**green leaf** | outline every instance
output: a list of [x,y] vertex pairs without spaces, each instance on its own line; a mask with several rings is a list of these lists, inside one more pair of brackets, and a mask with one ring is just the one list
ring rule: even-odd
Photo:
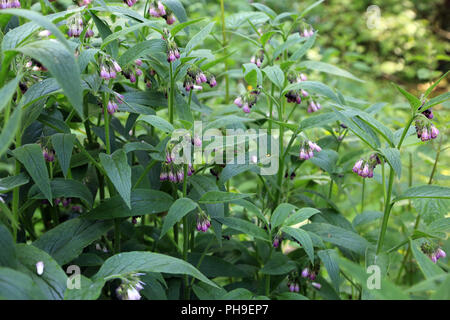
[[416,97],[405,90],[396,84],[394,82],[393,84],[397,89],[408,101],[410,105],[412,110],[415,112],[421,105],[421,101]]
[[13,238],[7,227],[0,223],[0,245],[1,249],[0,254],[0,267],[5,267],[16,268],[17,263],[16,258],[16,254],[14,242]]
[[[93,204],[93,198],[91,193],[87,186],[80,182],[76,180],[67,179],[61,178],[56,178],[50,182],[52,194],[52,198],[58,198],[62,197],[69,198],[78,198],[85,201],[91,208]],[[40,190],[37,185],[32,186],[27,194],[30,199],[47,199],[44,195]]]
[[186,55],[187,55],[197,46],[201,44],[204,40],[210,33],[215,24],[215,22],[211,22],[202,29],[190,39],[185,48]]
[[214,287],[218,286],[203,275],[203,274],[190,264],[182,260],[169,256],[161,254],[148,252],[125,252],[113,256],[107,259],[100,269],[92,278],[94,281],[101,279],[107,280],[116,278],[121,275],[125,275],[130,273],[145,272],[158,272],[163,273],[189,275],[201,281]]
[[254,172],[259,173],[259,168],[257,165],[247,164],[240,164],[228,163],[225,167],[220,174],[219,181],[220,184],[223,184],[230,179],[235,176],[247,171],[251,171]]
[[292,292],[283,292],[279,294],[276,297],[277,300],[309,300],[308,298],[298,293]]
[[4,193],[9,191],[17,187],[19,187],[28,183],[29,179],[24,172],[19,174],[14,176],[11,176],[0,179],[0,193]]
[[100,280],[95,282],[92,281],[88,278],[82,275],[81,274],[80,289],[75,288],[71,289],[67,288],[64,295],[64,300],[96,300],[100,295],[102,289],[104,285],[104,281]]
[[133,61],[146,55],[150,55],[151,56],[166,52],[166,42],[161,39],[149,39],[151,40],[142,41],[131,47],[127,50],[119,57],[118,62],[121,65],[125,65]]
[[[89,11],[98,30],[102,39],[104,40],[109,36],[112,34],[112,33],[109,27],[99,18],[91,11]],[[119,41],[115,40],[108,44],[107,49],[108,53],[114,58],[117,58],[118,52],[118,42]]]
[[10,81],[1,88],[0,89],[0,113],[7,105],[7,104],[12,102],[12,99],[15,92],[22,77],[22,73],[19,73],[15,78]]
[[303,89],[309,92],[318,94],[326,97],[332,100],[338,104],[342,104],[341,103],[339,99],[336,95],[331,88],[320,82],[314,81],[304,81],[290,84],[286,87],[285,87],[282,93],[284,94],[292,90],[298,90]]
[[283,71],[277,66],[268,66],[263,69],[263,71],[273,84],[274,83],[281,90],[284,86],[285,77]]
[[40,238],[33,242],[33,246],[34,246],[48,253],[61,265],[67,264],[68,263],[79,256],[85,247],[89,245],[94,241],[98,239],[108,231],[113,225],[112,221],[91,221],[79,218],[75,218],[65,222],[50,230],[44,233]]
[[450,71],[448,71],[443,75],[435,82],[428,88],[424,94],[424,98],[427,98],[428,96],[440,82],[442,79],[446,78]]
[[247,83],[253,87],[256,88],[257,86],[262,84],[262,79],[263,79],[261,71],[254,63],[247,63],[242,65],[244,73],[244,78]]
[[125,28],[117,32],[112,33],[105,37],[102,42],[101,49],[105,48],[105,46],[109,45],[111,42],[127,34],[135,31],[138,30],[143,27],[148,26],[156,26],[156,23],[153,21],[148,21],[141,23],[132,25],[132,26]]
[[[44,28],[50,31],[66,48],[68,50],[71,52],[73,51],[71,46],[63,33],[46,17],[35,11],[30,10],[18,9],[4,9],[0,11],[0,14],[10,14],[22,17],[31,20],[35,23]],[[4,46],[2,50],[5,50]],[[9,49],[14,49],[10,47]]]
[[46,298],[38,286],[31,277],[24,273],[8,268],[0,267],[0,300],[42,300]]
[[[17,244],[16,249],[17,257],[19,264],[18,270],[23,272],[29,275],[48,299],[53,300],[62,300],[64,297],[64,293],[66,289],[67,281],[67,276],[55,260],[45,252],[31,245],[21,244]],[[36,263],[40,261],[44,263],[43,275],[38,275],[36,269]]]
[[109,219],[129,217],[138,215],[153,214],[168,211],[173,202],[172,197],[167,193],[155,190],[140,189],[136,189],[131,192],[131,209],[128,208],[123,201],[120,196],[115,196],[108,199],[103,202],[91,211],[85,214],[83,217],[90,220],[95,219]]
[[9,146],[14,139],[17,131],[21,129],[20,123],[22,114],[22,109],[18,106],[14,111],[12,115],[4,127],[0,134],[0,158],[4,153],[9,147]]
[[128,164],[126,153],[123,149],[116,150],[112,155],[108,155],[103,153],[99,154],[100,161],[108,176],[111,181],[116,189],[119,193],[129,208],[131,209],[131,168]]
[[313,232],[320,236],[323,241],[327,242],[343,247],[361,255],[365,255],[366,248],[369,244],[366,239],[353,232],[330,224],[324,223],[313,223],[302,226],[302,228],[308,231]]
[[52,192],[48,173],[47,169],[41,148],[36,144],[26,144],[14,150],[13,153],[14,157],[23,164],[33,180],[49,202],[52,202]]
[[178,20],[182,23],[186,22],[187,21],[187,17],[186,12],[183,6],[179,0],[163,0],[163,2],[175,15]]
[[190,25],[194,24],[203,20],[205,19],[203,18],[198,18],[200,19],[196,19],[184,22],[173,27],[170,32],[171,32],[172,37],[173,37],[179,32]]
[[320,152],[313,156],[309,161],[318,166],[322,169],[326,171],[330,174],[331,174],[335,173],[336,169],[336,164],[339,156],[337,152],[333,150],[329,149],[324,149]]
[[299,242],[307,254],[312,264],[314,264],[314,250],[312,241],[309,235],[305,230],[298,228],[298,229],[290,227],[283,227],[281,230]]
[[75,140],[76,136],[72,134],[57,133],[52,136],[52,144],[55,150],[57,158],[59,162],[62,172],[67,179],[67,173],[70,166],[70,161]]
[[410,239],[410,244],[411,250],[415,259],[418,264],[420,269],[425,276],[427,278],[431,278],[439,275],[444,274],[444,271],[431,261],[431,259],[424,254],[417,246],[417,242]]
[[297,61],[306,54],[306,53],[313,45],[316,39],[317,35],[315,32],[314,35],[308,38],[306,42],[298,49],[294,52],[290,58],[290,60]]
[[282,203],[276,207],[271,217],[271,228],[274,229],[279,226],[283,225],[283,224],[290,214],[293,214],[298,208],[294,205],[287,203]]
[[210,128],[225,128],[232,125],[242,123],[254,121],[254,119],[247,118],[241,117],[234,115],[228,115],[219,118],[210,122],[206,125],[205,130],[209,129]]
[[354,76],[354,75],[347,71],[333,65],[324,62],[316,61],[304,61],[300,63],[300,67],[303,67],[308,69],[331,74],[338,76],[347,78],[360,82],[364,82],[364,81]]
[[254,194],[245,194],[228,192],[220,191],[209,191],[204,194],[203,194],[199,200],[199,203],[208,204],[214,204],[218,203],[229,202],[240,199],[246,198],[251,196]]
[[365,211],[360,214],[356,215],[352,222],[353,227],[355,227],[363,225],[376,220],[382,217],[383,213],[379,211]]
[[251,276],[251,274],[246,273],[236,265],[216,256],[210,255],[204,255],[201,253],[189,253],[188,258],[188,262],[195,266],[199,266],[198,269],[206,276],[210,278],[221,277],[240,277]]
[[431,99],[423,106],[421,110],[425,110],[434,106],[450,99],[450,92],[446,92],[446,93],[439,95]]
[[261,270],[261,273],[271,275],[283,275],[287,274],[297,268],[295,262],[291,260],[285,255],[279,252],[275,252],[270,259],[266,262]]
[[383,155],[389,164],[393,169],[396,173],[399,179],[401,176],[401,170],[402,166],[401,161],[400,152],[398,149],[394,148],[381,148],[380,150]]
[[296,19],[299,19],[303,17],[309,12],[317,6],[321,4],[321,3],[325,1],[324,0],[320,0],[315,2],[309,6],[304,10],[302,12],[298,18]]
[[153,115],[146,115],[139,118],[139,120],[140,120],[148,123],[156,128],[168,133],[172,133],[174,129],[173,125],[168,122],[164,119],[160,117]]
[[340,272],[339,268],[338,259],[339,259],[336,251],[331,249],[326,249],[328,250],[321,250],[317,252],[318,257],[320,258],[324,265],[332,281],[334,288],[338,293],[339,291],[340,279],[339,271]]
[[433,185],[423,185],[421,186],[415,186],[408,189],[402,194],[394,199],[394,202],[406,199],[425,198],[429,199],[430,198],[446,199],[450,199],[450,189],[449,187]]
[[77,112],[80,117],[83,118],[82,91],[80,73],[79,68],[73,53],[60,45],[57,41],[51,40],[43,40],[33,42],[21,47],[13,49],[33,58],[41,63],[45,66],[56,80],[63,90],[67,98]]
[[167,215],[164,219],[164,221],[160,235],[160,239],[166,234],[168,230],[172,227],[186,215],[193,210],[197,208],[197,204],[189,198],[180,198],[175,201],[170,208]]
[[288,226],[294,225],[302,222],[308,219],[312,216],[318,213],[320,213],[320,211],[314,208],[310,208],[306,207],[300,209],[294,213],[289,216],[284,222],[283,225]]
[[256,8],[256,9],[265,13],[272,19],[276,16],[276,12],[274,11],[270,8],[263,4],[257,3],[252,3],[251,5]]
[[253,223],[246,221],[242,219],[231,217],[226,217],[222,218],[213,218],[216,220],[232,229],[236,230],[253,237],[259,239],[269,242],[267,232],[257,226]]

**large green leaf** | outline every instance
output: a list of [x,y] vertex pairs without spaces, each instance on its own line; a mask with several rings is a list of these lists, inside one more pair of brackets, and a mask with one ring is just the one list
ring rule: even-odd
[[431,199],[429,198],[446,199],[450,199],[450,189],[449,187],[433,185],[424,185],[420,186],[415,186],[408,189],[403,193],[392,201],[398,201],[406,199],[424,198]]
[[[92,208],[93,202],[93,198],[91,193],[87,186],[80,182],[76,180],[66,179],[60,178],[56,178],[50,182],[52,193],[52,197],[55,198],[65,197],[66,198],[78,198],[84,201]],[[44,199],[46,198],[36,185],[29,189],[28,197],[31,199]]]
[[320,213],[320,211],[314,208],[310,208],[306,207],[307,208],[302,208],[292,214],[284,221],[283,225],[289,226],[297,224],[302,222],[308,219],[312,216],[318,213]]
[[326,249],[328,250],[321,250],[317,252],[317,254],[323,263],[332,281],[334,288],[338,293],[339,291],[340,281],[338,255],[336,251],[331,249]]
[[158,272],[172,274],[183,274],[192,276],[201,281],[214,287],[218,286],[203,275],[203,274],[190,264],[182,260],[169,256],[157,253],[145,252],[125,252],[113,256],[106,260],[98,272],[98,273],[93,276],[93,280],[103,279],[106,280],[113,279],[125,274],[141,272]]
[[[67,276],[55,260],[45,252],[31,245],[19,244],[16,247],[17,258],[19,263],[19,270],[29,275],[39,287],[46,297],[46,299],[55,300],[63,300],[67,284]],[[36,263],[40,261],[44,262],[44,270],[42,275],[38,275],[36,269]]]
[[25,173],[21,173],[19,174],[14,176],[10,176],[3,178],[0,179],[0,193],[4,193],[9,191],[17,187],[27,184],[29,181],[29,179]]
[[47,40],[39,40],[13,50],[19,51],[24,54],[30,56],[41,63],[46,67],[57,81],[63,90],[67,98],[77,112],[79,116],[83,118],[82,91],[80,73],[74,54],[63,47],[56,41]]
[[0,134],[0,157],[2,156],[5,151],[6,151],[16,135],[17,131],[20,130],[20,124],[22,113],[22,109],[18,107],[14,110],[14,111],[11,117],[6,124],[2,130]]
[[20,81],[22,77],[22,73],[19,73],[15,78],[10,81],[1,88],[0,89],[0,111],[1,113],[5,106],[6,107],[8,103],[11,103],[11,101]]
[[203,194],[199,200],[199,203],[208,204],[213,204],[220,203],[229,202],[240,199],[246,198],[252,196],[252,194],[248,194],[236,193],[220,191],[209,191],[204,194]]
[[267,232],[260,228],[255,224],[245,220],[237,218],[231,217],[225,217],[223,218],[215,218],[216,220],[232,229],[239,231],[242,233],[246,234],[258,239],[264,240],[269,242],[268,236]]
[[164,119],[160,117],[153,115],[146,115],[139,118],[139,120],[146,122],[151,125],[158,129],[162,130],[164,132],[171,133],[174,129],[173,125],[168,122]]
[[420,107],[421,103],[421,101],[416,97],[405,90],[396,84],[395,83],[393,84],[397,89],[408,101],[410,105],[412,110],[415,111]]
[[70,161],[74,144],[76,137],[75,135],[71,134],[57,133],[52,136],[52,144],[55,150],[57,158],[59,162],[62,171],[65,177],[67,177],[67,173],[70,166]]
[[396,173],[399,178],[401,177],[401,167],[402,169],[401,161],[400,152],[398,149],[394,148],[382,148],[381,151],[387,161]]
[[47,169],[41,148],[36,144],[26,144],[14,150],[13,153],[14,157],[18,160],[23,164],[35,183],[44,195],[47,200],[52,201],[52,192],[48,173]]
[[336,245],[350,250],[361,255],[364,255],[367,247],[369,244],[366,239],[353,232],[330,224],[324,223],[312,223],[301,227],[308,231],[314,232],[321,237],[323,241],[335,244]]
[[298,208],[295,206],[291,204],[287,203],[282,203],[276,207],[271,217],[271,228],[275,228],[283,224],[290,214],[293,214]]
[[38,286],[29,275],[9,268],[4,267],[0,267],[0,300],[42,300],[46,298]]
[[180,198],[175,201],[170,208],[166,217],[165,216],[160,236],[161,239],[173,225],[179,221],[186,215],[193,210],[197,208],[197,204],[189,198]]
[[52,256],[59,264],[64,265],[79,256],[84,248],[99,238],[109,230],[113,226],[112,221],[91,221],[80,218],[76,218],[67,221],[50,230],[45,233],[37,240],[33,242],[34,246],[43,250]]
[[273,84],[275,84],[281,90],[284,86],[285,77],[283,71],[277,66],[268,66],[263,69],[263,71]]
[[166,42],[161,39],[149,39],[151,40],[142,41],[131,47],[122,54],[117,62],[121,65],[125,65],[135,60],[135,59],[143,57],[145,55],[149,55],[151,56],[158,53],[166,53]]
[[298,241],[307,254],[312,264],[314,264],[314,250],[312,241],[308,233],[304,230],[300,228],[284,227],[281,230]]
[[0,256],[0,267],[6,267],[15,268],[17,264],[15,248],[13,238],[11,234],[4,224],[0,224],[0,249],[1,247]]
[[109,155],[102,153],[99,155],[101,163],[106,172],[108,177],[111,181],[118,192],[128,207],[131,209],[131,168],[128,163],[127,156],[123,148],[115,151],[112,155]]
[[173,198],[167,193],[156,190],[136,189],[131,192],[131,209],[128,208],[123,201],[120,196],[115,196],[106,200],[91,211],[83,215],[87,219],[111,219],[125,217],[130,217],[139,215],[152,214],[168,211],[173,202]]
[[215,22],[211,22],[202,29],[190,39],[185,48],[185,51],[187,54],[197,46],[201,44],[204,40],[210,33],[215,24]]
[[347,71],[333,65],[324,62],[316,61],[304,61],[300,63],[300,66],[309,69],[321,72],[323,72],[355,80],[355,81],[364,82],[364,81],[354,76],[354,75]]

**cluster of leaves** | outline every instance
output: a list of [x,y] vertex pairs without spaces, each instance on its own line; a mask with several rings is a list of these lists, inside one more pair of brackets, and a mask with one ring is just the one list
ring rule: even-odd
[[[429,95],[447,73],[418,98],[398,86],[399,92],[410,102],[409,119],[394,131],[384,123],[386,103],[366,104],[336,89],[340,81],[363,87],[364,81],[347,71],[328,63],[304,59],[320,34],[304,18],[324,2],[320,0],[297,12],[279,13],[260,3],[226,17],[223,4],[218,21],[188,20],[184,6],[177,0],[165,0],[160,3],[177,18],[171,25],[148,14],[149,1],[139,1],[129,8],[125,4],[96,0],[82,6],[62,7],[60,3],[43,1],[31,8],[26,0],[20,9],[0,10],[1,26],[0,110],[3,114],[0,141],[0,299],[125,299],[126,285],[134,282],[145,299],[310,299],[319,296],[324,299],[405,299],[413,297],[447,298],[449,280],[445,258],[435,264],[418,248],[443,246],[450,226],[447,213],[450,188],[432,184],[445,130],[441,128],[440,141],[429,185],[402,185],[402,148],[412,148],[424,143],[415,138],[414,122],[427,110],[448,100],[448,92],[430,99]],[[177,180],[159,179],[174,168],[168,155],[176,129],[194,130],[194,120],[201,120],[205,129],[279,129],[278,173],[271,175],[261,175],[262,164],[248,160],[244,165],[229,161],[224,164],[186,164],[176,167]],[[362,181],[352,172],[353,163],[370,152],[381,159],[371,183],[363,180],[361,208],[347,193]],[[401,214],[388,226],[391,211],[403,210],[403,202],[416,209],[415,227],[406,226]],[[367,268],[373,265],[380,267],[381,289],[371,291]],[[64,34],[74,17],[83,21],[80,37],[69,38]],[[81,267],[80,287],[73,288],[66,272],[74,266]],[[365,190],[371,186],[382,194],[372,205],[364,201]],[[318,115],[309,115],[305,100],[325,105]],[[251,102],[249,115],[231,102],[237,97]],[[186,79],[194,83],[203,74],[210,86],[186,88]],[[303,103],[289,104],[284,95],[291,93],[303,94]],[[315,151],[305,160],[299,158],[299,152],[310,145]],[[114,78],[101,73],[103,67],[116,68]],[[301,81],[292,81],[289,75],[302,73]],[[320,81],[326,77],[334,79],[336,86]],[[305,268],[315,277],[304,277]],[[130,72],[135,72],[136,81],[131,81]]]

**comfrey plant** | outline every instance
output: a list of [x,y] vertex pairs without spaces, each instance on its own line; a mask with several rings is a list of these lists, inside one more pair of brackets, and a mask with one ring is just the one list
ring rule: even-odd
[[[448,285],[448,189],[439,157],[446,149],[445,105],[450,95],[442,89],[448,74],[419,88],[426,88],[419,98],[399,87],[387,90],[390,103],[369,103],[363,93],[370,90],[370,73],[364,74],[366,82],[329,61],[340,56],[315,42],[323,36],[316,11],[324,1],[295,3],[299,9],[279,13],[261,3],[207,2],[204,7],[190,1],[75,1],[75,6],[65,7],[67,2],[43,1],[31,7],[31,1],[0,1],[1,29],[0,110],[0,298],[136,300],[173,299],[367,299],[442,298]],[[371,273],[375,270],[381,285],[373,291]],[[77,290],[69,283],[78,276],[81,283]],[[406,122],[404,96],[410,105]],[[13,292],[7,279],[16,279]],[[189,19],[194,10],[199,19]],[[67,267],[78,267],[74,275]]]

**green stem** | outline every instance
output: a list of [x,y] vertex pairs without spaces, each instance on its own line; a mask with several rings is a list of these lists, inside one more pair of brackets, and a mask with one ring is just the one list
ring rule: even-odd
[[173,124],[174,118],[174,109],[173,111],[174,103],[174,99],[175,83],[173,73],[173,65],[171,61],[169,64],[169,78],[170,82],[169,93],[168,105],[169,121],[172,125]]
[[[19,220],[19,205],[20,195],[19,191],[20,191],[19,187],[17,187],[13,189],[12,211],[14,218],[14,220],[18,222]],[[18,130],[16,134],[16,142],[15,146],[16,148],[20,147],[21,143],[21,130]],[[21,168],[21,164],[16,158],[15,165],[15,174],[16,176],[20,174]],[[17,241],[17,237],[18,227],[19,226],[13,225],[13,237],[14,241]]]
[[362,188],[361,204],[361,214],[364,210],[364,203],[365,187],[365,179],[363,179]]
[[391,200],[392,189],[395,175],[394,169],[390,168],[389,178],[388,183],[388,188],[387,192],[385,205],[381,228],[379,236],[377,243],[376,252],[377,255],[381,252],[388,223],[390,212],[392,207]]
[[156,160],[152,160],[146,167],[145,169],[138,179],[134,185],[132,189],[134,189],[138,187],[141,182],[147,175],[151,169],[157,162]]

